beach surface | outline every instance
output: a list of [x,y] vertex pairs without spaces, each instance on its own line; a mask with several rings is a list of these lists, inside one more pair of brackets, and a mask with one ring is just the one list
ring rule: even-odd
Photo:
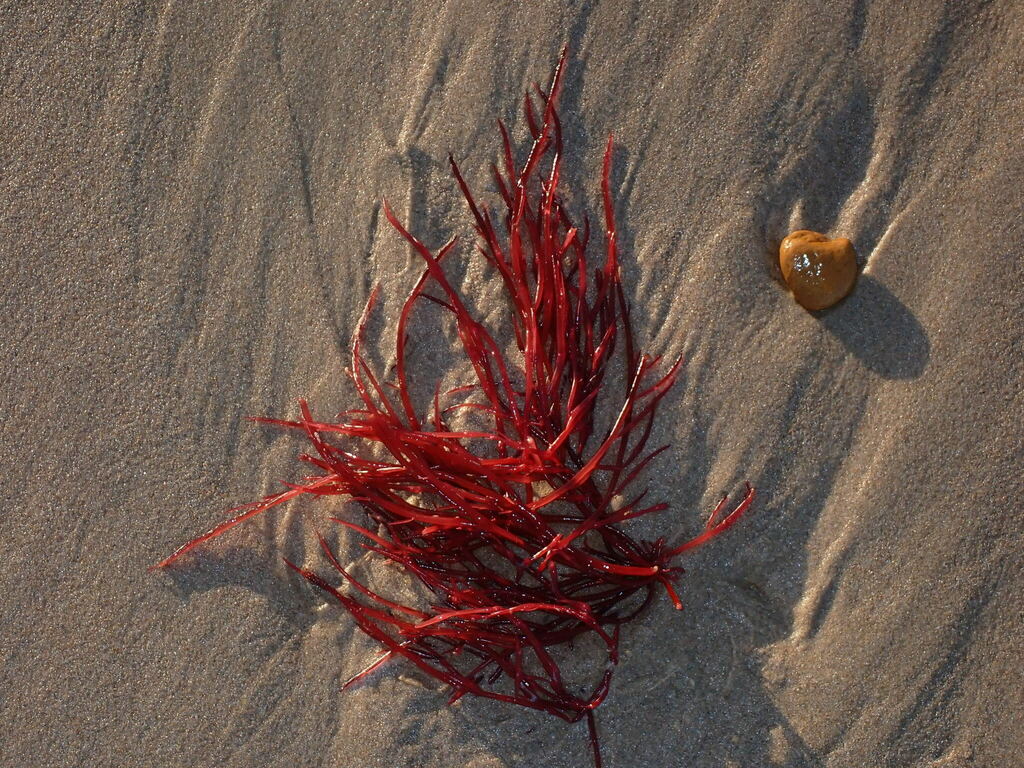
[[[672,506],[641,530],[678,541],[697,532],[719,497],[754,483],[758,502],[736,527],[684,560],[681,613],[664,596],[622,632],[622,658],[599,718],[605,768],[1008,768],[1024,754],[1021,426],[1024,421],[1024,4],[1009,2],[606,2],[528,3],[441,2],[177,3],[10,3],[0,10],[0,383],[3,510],[0,515],[0,766],[571,768],[590,765],[586,725],[469,697],[447,708],[445,691],[397,661],[344,693],[339,684],[376,658],[376,645],[283,565],[282,556],[320,569],[313,530],[331,514],[363,515],[338,498],[271,511],[157,573],[146,569],[222,519],[225,511],[302,477],[299,438],[247,421],[248,415],[295,417],[300,396],[327,417],[355,403],[344,373],[352,334],[374,285],[383,299],[365,344],[379,371],[392,364],[395,315],[422,267],[382,216],[382,197],[432,249],[459,233],[467,246],[451,270],[458,287],[485,308],[497,294],[494,276],[470,256],[471,222],[446,165],[451,151],[482,201],[497,201],[487,170],[500,151],[497,117],[524,147],[523,92],[548,78],[564,42],[571,46],[560,109],[568,147],[563,185],[574,206],[599,218],[601,152],[614,133],[613,193],[620,226],[624,284],[643,349],[686,361],[682,378],[662,409],[654,438],[673,444],[648,475],[651,496]],[[784,235],[804,227],[853,240],[863,269],[853,294],[834,309],[810,314],[788,296],[772,258]],[[333,533],[341,552],[371,584],[402,594],[404,575],[361,556],[356,539]],[[424,366],[446,366],[454,337],[441,335],[417,351]]]

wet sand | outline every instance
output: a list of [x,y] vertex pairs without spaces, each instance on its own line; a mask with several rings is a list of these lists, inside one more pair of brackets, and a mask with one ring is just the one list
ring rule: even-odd
[[[234,531],[170,572],[145,569],[220,519],[224,510],[297,478],[300,441],[246,421],[248,415],[293,415],[298,396],[329,414],[353,402],[342,372],[352,331],[373,285],[384,291],[377,363],[391,360],[394,314],[420,268],[380,213],[383,195],[432,248],[470,225],[445,161],[450,150],[485,200],[500,116],[522,141],[521,93],[546,78],[565,40],[573,47],[561,109],[570,149],[564,183],[579,206],[597,212],[600,157],[608,133],[617,137],[614,184],[627,291],[644,348],[689,361],[657,429],[673,446],[650,477],[653,495],[673,503],[653,528],[676,538],[696,531],[720,494],[752,481],[761,495],[747,519],[686,561],[682,614],[663,599],[624,632],[622,661],[599,717],[606,767],[1010,767],[1023,751],[1021,527],[1024,183],[1024,6],[995,2],[756,2],[511,4],[317,3],[81,3],[74,12],[39,3],[0,11],[0,311],[0,400],[4,405],[0,583],[0,766],[244,766],[558,768],[587,765],[586,726],[468,698],[447,709],[444,695],[396,663],[351,692],[338,685],[374,657],[374,645],[286,571],[281,556],[318,564],[310,526],[325,510],[299,504]],[[855,293],[833,310],[808,314],[781,287],[771,256],[783,236],[802,227],[852,239],[863,268]],[[467,265],[459,284],[484,302],[493,292],[478,264]],[[364,564],[375,583],[401,586],[396,573]],[[442,343],[423,358],[444,364]]]

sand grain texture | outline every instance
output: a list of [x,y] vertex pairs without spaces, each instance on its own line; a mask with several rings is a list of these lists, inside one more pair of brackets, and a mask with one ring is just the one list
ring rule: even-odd
[[[7,412],[0,440],[5,507],[0,516],[0,766],[246,766],[552,768],[586,765],[585,727],[479,700],[444,709],[442,696],[398,664],[344,695],[338,684],[372,658],[372,644],[280,566],[281,554],[316,564],[301,504],[231,533],[168,574],[144,569],[217,520],[222,510],[271,490],[296,471],[297,440],[245,422],[247,414],[290,415],[300,395],[328,414],[352,402],[340,372],[351,331],[374,283],[385,291],[377,364],[391,360],[391,318],[419,268],[379,213],[383,194],[432,247],[470,224],[444,162],[450,149],[480,192],[498,145],[493,120],[503,116],[523,139],[518,100],[531,81],[545,78],[566,38],[574,48],[561,110],[571,148],[567,184],[578,203],[596,211],[600,151],[609,132],[617,136],[615,183],[628,291],[645,348],[690,359],[658,429],[674,446],[651,476],[652,491],[675,505],[658,523],[678,537],[695,530],[717,496],[749,479],[762,491],[751,517],[690,559],[681,615],[664,600],[624,633],[624,657],[600,717],[607,766],[968,768],[1012,765],[1022,752],[1021,481],[1024,122],[1024,7],[1010,2],[583,3],[496,6],[490,3],[79,3],[72,12],[36,2],[0,8],[0,401]],[[852,238],[866,265],[854,294],[817,317],[793,303],[770,266],[780,238],[801,227]],[[459,281],[484,307],[495,292],[477,263]],[[418,350],[423,365],[445,365],[444,344]],[[374,583],[401,585],[390,570],[374,568]]]

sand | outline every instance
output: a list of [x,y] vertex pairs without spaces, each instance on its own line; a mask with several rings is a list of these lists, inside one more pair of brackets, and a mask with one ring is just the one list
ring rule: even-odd
[[[8,5],[0,13],[0,373],[4,512],[0,513],[0,766],[586,767],[586,727],[479,700],[444,708],[444,696],[398,664],[344,694],[338,684],[372,659],[373,644],[281,566],[282,554],[317,565],[309,524],[322,512],[298,505],[230,533],[169,573],[145,569],[223,514],[297,476],[298,441],[245,421],[248,414],[292,415],[300,395],[328,414],[352,402],[341,372],[351,332],[373,284],[385,293],[376,361],[389,361],[393,314],[419,267],[379,213],[383,194],[432,247],[469,225],[444,163],[451,150],[480,190],[498,146],[493,119],[503,117],[523,137],[517,102],[532,81],[545,79],[564,40],[573,47],[561,109],[571,147],[566,182],[580,205],[596,211],[600,151],[609,132],[617,137],[615,191],[623,235],[626,286],[646,349],[688,358],[685,377],[659,420],[659,436],[674,444],[652,476],[652,491],[674,504],[655,528],[676,538],[697,530],[717,497],[749,480],[761,491],[755,510],[737,527],[688,559],[681,614],[662,599],[623,635],[624,657],[599,717],[606,766],[1011,767],[1023,752],[1021,540],[1024,112],[1024,6],[1010,2],[739,2],[510,4],[481,3],[101,3]],[[854,295],[832,311],[811,315],[784,293],[770,259],[779,239],[800,227],[852,238],[865,266]],[[460,285],[471,295],[490,296],[479,266],[468,266]]]

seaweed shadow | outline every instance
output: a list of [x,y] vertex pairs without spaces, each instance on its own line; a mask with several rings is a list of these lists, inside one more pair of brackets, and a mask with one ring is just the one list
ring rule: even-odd
[[219,546],[205,549],[198,555],[161,572],[168,578],[168,587],[184,604],[194,595],[227,586],[241,587],[266,599],[268,605],[273,611],[283,617],[299,631],[310,629],[314,621],[313,609],[316,604],[316,596],[308,590],[302,588],[281,561],[255,549]]
[[845,348],[873,372],[887,379],[913,379],[922,374],[930,358],[930,343],[926,331],[910,310],[889,289],[869,275],[861,275],[852,294],[835,307],[819,313],[822,326],[840,341]]

